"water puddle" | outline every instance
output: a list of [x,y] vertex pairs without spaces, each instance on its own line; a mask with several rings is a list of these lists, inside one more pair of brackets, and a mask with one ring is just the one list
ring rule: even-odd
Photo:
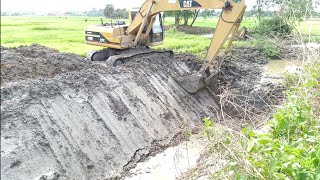
[[213,38],[213,34],[204,34],[206,35],[201,35],[201,37],[208,38],[208,39],[212,39]]
[[171,147],[151,158],[147,161],[138,163],[136,168],[130,170],[131,175],[124,178],[130,180],[140,180],[144,179],[161,180],[165,179],[166,180],[174,180],[181,175],[191,168],[195,166],[199,158],[201,153],[205,149],[206,139],[204,138],[200,138],[200,136],[196,136],[187,141],[183,142],[175,147]]
[[264,74],[269,75],[282,75],[285,73],[292,73],[296,72],[301,71],[302,65],[303,67],[303,62],[299,60],[270,60],[264,67]]

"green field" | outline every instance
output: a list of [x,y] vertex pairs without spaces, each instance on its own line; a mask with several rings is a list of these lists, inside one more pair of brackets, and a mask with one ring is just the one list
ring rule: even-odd
[[[1,19],[1,45],[7,47],[13,47],[21,45],[28,45],[36,43],[57,49],[64,52],[70,52],[85,55],[89,50],[96,49],[100,49],[102,48],[84,44],[84,28],[88,25],[100,24],[100,19],[96,17],[55,17],[33,16],[25,16],[11,17],[3,16]],[[203,57],[210,43],[210,39],[197,35],[186,34],[182,32],[172,31],[166,31],[166,38],[163,45],[157,48],[169,48],[174,50],[177,52],[188,52],[197,54]],[[303,22],[299,27],[303,33],[311,33],[320,35],[320,24],[318,20]],[[218,19],[216,18],[202,19],[204,18],[198,18],[194,26],[211,27],[215,27]],[[245,18],[241,25],[246,27],[253,28],[257,25],[257,20],[254,18]],[[173,18],[165,18],[165,25],[173,24]],[[250,42],[235,42],[235,45],[250,45]]]
[[[55,48],[61,51],[67,52],[71,52],[83,55],[91,49],[99,49],[99,47],[89,46],[84,43],[84,29],[86,25],[93,24],[97,24],[100,22],[98,18],[70,17],[65,18],[53,17],[2,17],[1,26],[1,46],[12,47],[22,45],[29,45],[33,43],[36,43],[50,47]],[[84,19],[88,19],[87,23]]]

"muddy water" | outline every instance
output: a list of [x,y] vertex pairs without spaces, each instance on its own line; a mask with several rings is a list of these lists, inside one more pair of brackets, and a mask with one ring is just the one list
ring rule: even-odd
[[149,179],[158,180],[162,180],[164,179],[169,180],[173,180],[180,176],[185,172],[196,165],[198,159],[199,159],[201,152],[205,149],[206,139],[197,136],[193,137],[188,141],[183,142],[178,145],[174,147],[171,147],[151,158],[147,161],[138,163],[136,168],[130,170],[130,174],[124,179],[131,180]]
[[285,73],[292,73],[301,70],[301,69],[303,65],[303,61],[297,60],[270,60],[264,67],[264,74],[271,75],[282,75]]

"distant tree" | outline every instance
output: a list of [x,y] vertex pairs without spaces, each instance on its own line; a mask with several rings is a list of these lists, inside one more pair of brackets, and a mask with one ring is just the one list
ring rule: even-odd
[[245,17],[252,17],[256,15],[256,11],[255,13],[254,9],[250,10],[245,12]]
[[194,26],[193,25],[195,22],[199,14],[200,10],[196,10],[192,11],[192,16],[191,14],[192,21],[190,25],[190,26]]
[[107,18],[114,18],[114,16],[115,10],[113,5],[111,4],[107,4],[103,12],[104,16]]
[[164,12],[163,18],[168,17],[174,17],[175,19],[175,23],[174,21],[175,26],[179,26],[181,18],[181,11],[166,11],[168,12]]
[[11,16],[22,16],[24,14],[20,12],[14,12],[9,15]]
[[209,17],[212,17],[215,12],[214,10],[209,10],[207,9],[203,11],[200,13],[200,16],[206,19]]
[[193,25],[197,18],[199,14],[200,10],[184,10],[182,11],[174,11],[166,12],[164,16],[173,17],[175,18],[175,26],[177,26],[181,25],[181,20],[183,19],[183,23],[182,25],[189,25],[189,20],[192,20],[190,24],[190,26],[194,26]]
[[122,19],[127,19],[128,17],[128,13],[126,9],[116,9],[114,12],[113,17],[112,15],[113,18]]
[[89,11],[85,11],[83,14],[87,16],[95,16],[96,17],[103,16],[103,11],[105,10],[101,9],[98,9],[94,8]]
[[[293,31],[294,27],[298,25],[302,21],[306,18],[309,18],[314,12],[314,5],[320,1],[318,0],[257,0],[257,6],[253,8],[256,10],[258,19],[259,21],[259,25],[257,29],[256,28],[257,32],[261,34],[275,36],[273,35],[289,34]],[[263,16],[272,16],[272,18],[265,19],[262,21]],[[270,9],[274,9],[274,12],[268,11]]]
[[279,10],[277,14],[277,16],[290,23],[299,22],[303,20],[303,18],[307,18],[311,16],[313,14],[314,10],[314,5],[318,4],[320,0],[257,0],[258,19],[261,21],[262,13],[262,11],[266,9],[270,9],[271,7],[276,8]]
[[6,11],[1,11],[1,16],[8,16],[9,13],[5,12]]
[[83,14],[84,13],[72,11],[68,11],[64,14],[72,16],[79,16]]
[[182,11],[174,11],[175,22],[175,26],[179,26],[180,24]]
[[103,13],[106,18],[110,18],[123,19],[128,18],[128,13],[126,9],[115,9],[113,5],[111,4],[107,4],[104,10],[103,9]]
[[[257,11],[257,15],[259,23],[260,25],[261,23],[262,12],[263,2],[262,3],[263,0],[258,0],[257,0],[257,5],[254,7]],[[265,1],[269,1],[267,0],[265,0]]]

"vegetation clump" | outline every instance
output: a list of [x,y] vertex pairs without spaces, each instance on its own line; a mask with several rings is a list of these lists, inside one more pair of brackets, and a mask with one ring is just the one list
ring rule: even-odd
[[292,30],[292,26],[290,25],[283,19],[279,17],[275,16],[276,17],[269,18],[262,21],[256,29],[257,33],[259,34],[271,36],[286,35],[287,35],[291,34]]
[[[253,130],[249,128],[244,128],[241,133],[223,127],[215,126],[206,118],[205,123],[204,130],[210,142],[211,149],[214,149],[214,154],[222,154],[228,161],[224,167],[212,174],[213,179],[305,179],[316,180],[320,179],[320,103],[320,60],[317,60],[305,66],[303,74],[292,76],[288,76],[290,86],[286,92],[286,101],[283,105],[273,116],[272,120],[262,128],[264,130]],[[223,134],[223,136],[216,137],[217,134]],[[292,83],[292,79],[297,80]]]
[[279,58],[281,53],[280,52],[279,48],[275,42],[273,40],[264,38],[261,36],[259,36],[256,38],[257,42],[256,44],[260,51],[266,56],[271,59],[275,59]]

